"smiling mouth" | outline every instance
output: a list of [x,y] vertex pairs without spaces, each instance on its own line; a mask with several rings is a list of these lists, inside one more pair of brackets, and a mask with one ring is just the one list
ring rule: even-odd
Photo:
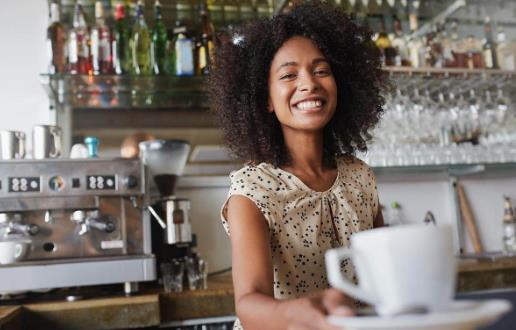
[[304,111],[311,110],[318,110],[322,108],[325,103],[325,101],[321,99],[315,99],[317,100],[312,100],[302,101],[296,104],[294,104],[294,108],[298,110]]

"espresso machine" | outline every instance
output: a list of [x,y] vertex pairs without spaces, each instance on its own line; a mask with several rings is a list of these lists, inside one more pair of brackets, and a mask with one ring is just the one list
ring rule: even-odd
[[139,159],[17,159],[0,161],[0,257],[0,293],[5,293],[77,286],[123,283],[127,294],[138,290],[138,282],[156,280],[156,263],[151,251],[151,240],[150,225],[144,209],[145,178],[143,165]]
[[178,179],[182,174],[190,151],[190,145],[187,141],[179,140],[153,140],[139,143],[141,157],[146,169],[147,185],[146,204],[149,215],[155,220],[151,220],[152,244],[152,250],[156,256],[158,262],[164,262],[190,255],[196,244],[195,237],[192,233],[190,218],[190,201],[187,199],[175,197],[175,190]]

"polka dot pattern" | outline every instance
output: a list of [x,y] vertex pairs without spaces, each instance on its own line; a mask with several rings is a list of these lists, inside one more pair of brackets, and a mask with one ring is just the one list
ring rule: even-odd
[[[229,235],[229,226],[225,217],[228,198],[234,195],[241,195],[250,199],[260,210],[269,225],[270,245],[273,261],[274,283],[274,296],[278,299],[294,298],[325,289],[329,287],[324,264],[324,253],[329,249],[341,246],[349,246],[350,238],[354,233],[373,228],[373,223],[378,207],[378,198],[374,174],[366,164],[352,155],[344,155],[337,159],[338,175],[331,188],[323,192],[318,192],[311,189],[293,174],[263,162],[255,166],[246,166],[239,170],[231,173],[231,186],[221,212],[223,226]],[[344,260],[342,268],[343,274],[351,280],[356,280],[352,264]]]

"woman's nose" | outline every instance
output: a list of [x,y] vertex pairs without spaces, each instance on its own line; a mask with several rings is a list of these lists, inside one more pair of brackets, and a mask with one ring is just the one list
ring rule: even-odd
[[302,91],[311,92],[317,89],[319,86],[318,82],[312,74],[304,74],[300,76],[298,80],[298,90]]

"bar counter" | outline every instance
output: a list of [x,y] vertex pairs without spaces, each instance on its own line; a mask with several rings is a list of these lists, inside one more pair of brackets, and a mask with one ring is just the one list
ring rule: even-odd
[[[0,306],[0,330],[36,329],[110,329],[156,327],[174,321],[187,319],[234,315],[234,303],[231,276],[229,272],[225,274],[209,277],[209,290],[187,291],[180,293],[164,293],[157,288],[146,289],[136,295],[128,297],[119,296],[113,297],[92,298],[71,302],[59,301],[32,303],[15,306]],[[516,288],[516,258],[502,258],[494,260],[488,260],[460,259],[459,264],[459,272],[457,286],[457,291],[462,293],[475,291]]]

